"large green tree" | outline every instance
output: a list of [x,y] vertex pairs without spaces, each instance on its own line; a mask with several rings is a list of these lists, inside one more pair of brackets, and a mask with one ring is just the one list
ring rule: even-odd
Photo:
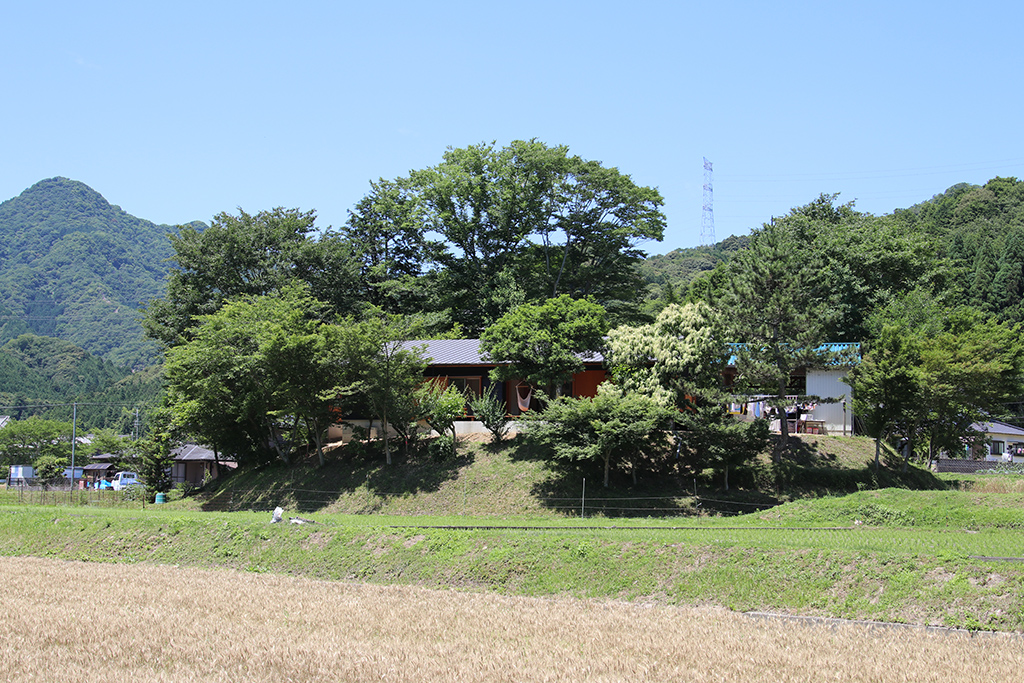
[[144,324],[148,334],[169,347],[187,341],[198,316],[213,314],[230,299],[242,296],[272,295],[295,283],[308,284],[312,296],[328,305],[324,315],[343,315],[354,311],[358,304],[356,294],[358,266],[347,241],[331,233],[316,238],[315,213],[278,208],[253,214],[239,210],[238,216],[220,213],[205,231],[184,225],[178,235],[171,235],[174,268],[169,275],[165,297],[151,301],[147,309]]
[[423,373],[429,360],[424,356],[423,347],[408,341],[413,334],[408,319],[385,314],[372,317],[365,321],[361,327],[360,339],[365,350],[360,357],[351,359],[353,366],[360,366],[359,379],[361,390],[368,402],[374,417],[379,420],[386,464],[392,465],[390,430],[395,429],[408,444],[410,425],[419,416],[414,393],[423,381]]
[[652,324],[637,326],[619,326],[610,331],[608,337],[608,362],[612,369],[615,383],[626,390],[647,394],[683,411],[693,406],[697,399],[719,401],[723,398],[722,373],[730,354],[730,348],[726,341],[725,322],[719,313],[702,301],[683,305],[674,304],[665,307]]
[[[1024,395],[1024,353],[1020,325],[1002,322],[975,309],[963,308],[946,311],[933,301],[930,305],[930,313],[919,310],[910,320],[914,324],[893,324],[886,326],[870,346],[863,361],[851,370],[850,377],[854,393],[854,409],[870,436],[876,438],[876,467],[878,448],[883,441],[903,442],[905,447],[904,466],[922,440],[928,443],[929,453],[944,452],[957,456],[969,445],[982,442],[985,436],[974,427],[975,423],[1008,415]],[[905,323],[907,319],[893,318]]]
[[342,231],[342,235],[352,246],[360,265],[361,296],[368,303],[391,314],[408,314],[420,312],[427,308],[430,290],[427,272],[438,252],[439,244],[426,236],[427,228],[419,198],[406,177],[393,181],[381,180],[371,183],[371,191],[357,203]]
[[862,361],[852,368],[848,376],[853,393],[853,409],[868,435],[875,440],[875,468],[879,468],[879,456],[882,442],[895,436],[908,439],[907,458],[913,449],[912,442],[922,416],[925,401],[926,377],[921,368],[921,339],[906,329],[888,324],[882,331],[877,340],[870,344]]
[[921,367],[924,373],[923,390],[927,412],[922,429],[933,451],[943,451],[954,454],[963,450],[965,444],[982,440],[983,436],[972,427],[975,423],[1007,415],[1012,407],[1019,404],[1024,393],[1024,344],[1021,340],[1022,325],[1000,322],[995,318],[967,308],[948,314],[945,331],[924,341],[921,353]]
[[571,461],[594,461],[602,466],[604,488],[609,487],[613,465],[625,466],[630,470],[635,484],[639,458],[644,455],[664,454],[667,450],[667,431],[665,427],[674,412],[659,401],[637,393],[619,391],[614,387],[602,385],[596,397],[580,398],[561,397],[550,402],[543,412],[530,417],[526,437],[530,442],[547,450],[556,459]]
[[305,422],[314,441],[322,431],[330,398],[346,381],[347,366],[337,355],[345,345],[333,343],[339,335],[318,319],[320,303],[308,296],[304,287],[289,286],[274,296],[260,296],[230,300],[214,314],[198,317],[199,325],[190,331],[190,340],[169,349],[166,363],[169,403],[177,423],[222,451],[243,460],[276,457],[287,462],[299,441],[300,427]]
[[605,309],[589,299],[574,299],[564,294],[540,304],[526,304],[507,313],[485,331],[481,337],[480,351],[485,358],[498,364],[491,374],[492,378],[499,381],[514,379],[522,380],[544,391],[548,399],[552,399],[561,393],[561,386],[584,368],[584,358],[597,352],[603,347],[607,326]]
[[5,466],[34,463],[38,458],[45,456],[56,458],[64,458],[70,455],[72,424],[33,416],[23,420],[15,420],[8,423],[0,432],[0,464]]
[[[569,154],[567,147],[520,140],[502,148],[488,143],[447,151],[440,165],[411,173],[410,180],[415,188],[427,227],[444,238],[446,249],[435,257],[441,268],[440,277],[452,312],[468,331],[477,331],[507,311],[507,295],[486,296],[504,291],[495,284],[502,275],[516,283],[528,301],[540,301],[566,293],[575,298],[591,296],[604,305],[638,301],[642,287],[637,268],[644,254],[638,247],[644,240],[660,240],[664,231],[663,200],[656,189],[636,185],[627,174]],[[637,308],[622,307],[624,316]]]
[[612,369],[614,383],[625,390],[649,396],[674,409],[672,420],[678,454],[685,454],[696,468],[713,467],[723,472],[725,489],[729,489],[729,471],[756,455],[763,448],[767,430],[766,422],[742,423],[726,412],[725,405],[729,399],[725,391],[722,374],[730,353],[730,347],[725,340],[725,322],[720,314],[703,301],[683,305],[673,304],[665,307],[652,324],[634,327],[622,326],[611,330],[608,341],[608,361]]

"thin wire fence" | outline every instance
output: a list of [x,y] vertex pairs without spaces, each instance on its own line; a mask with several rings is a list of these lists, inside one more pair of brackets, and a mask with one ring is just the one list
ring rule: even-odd
[[[447,515],[464,513],[469,506],[468,499],[463,499],[460,510],[438,510],[428,501],[419,507],[403,492],[360,491],[343,494],[337,491],[297,488],[274,488],[267,490],[256,489],[218,493],[199,493],[197,497],[203,511],[230,512],[254,512],[271,511],[280,506],[308,512],[331,512],[361,514],[391,513],[406,515]],[[567,517],[623,517],[690,518],[705,516],[733,516],[772,508],[776,503],[756,503],[701,496],[588,497],[582,493],[580,496],[532,496],[522,501],[519,509],[507,509],[502,512],[527,515],[542,512],[555,512]],[[144,506],[147,498],[140,490],[118,491],[107,489],[86,489],[32,485],[15,485],[0,494],[0,503],[31,505],[66,505],[104,507]],[[181,496],[172,492],[170,499]]]
[[[398,514],[439,515],[457,514],[471,508],[468,497],[457,506],[460,510],[438,510],[430,500],[418,507],[406,493],[373,491],[350,492],[344,496],[339,496],[339,492],[291,488],[275,488],[267,491],[253,490],[210,495],[201,503],[204,510],[229,512],[274,510],[278,505],[308,512],[313,511],[371,513],[385,512]],[[772,508],[776,503],[755,503],[699,496],[589,497],[582,495],[577,497],[557,496],[532,496],[521,501],[520,509],[503,508],[502,512],[512,514],[535,514],[539,512],[557,512],[568,517],[584,517],[596,515],[607,517],[685,517],[716,515],[737,515]]]
[[67,486],[26,486],[10,486],[0,492],[0,503],[9,504],[39,506],[75,506],[98,507],[125,507],[144,508],[147,504],[147,497],[140,487],[131,490],[115,491],[111,489],[80,489]]
[[[712,519],[765,509],[771,505],[699,496],[674,498],[654,497],[604,497],[591,499],[564,497],[532,497],[532,508],[522,510],[523,517],[533,517],[526,524],[497,517],[494,522],[481,522],[479,517],[466,517],[466,524],[451,520],[461,517],[457,511],[396,506],[409,498],[400,493],[365,492],[364,500],[354,500],[351,491],[340,506],[338,492],[306,489],[275,489],[271,491],[236,491],[200,495],[202,510],[225,512],[265,512],[269,516],[278,505],[307,516],[311,513],[341,513],[401,517],[409,520],[400,524],[389,521],[390,527],[440,528],[487,531],[520,529],[539,532],[572,529],[582,532],[682,534],[672,542],[688,541],[717,546],[748,547],[754,549],[796,549],[825,551],[884,552],[897,556],[932,555],[965,556],[985,561],[1024,562],[1024,548],[1019,539],[1019,531],[1000,528],[984,529],[948,529],[866,525],[832,526],[774,526],[768,521],[751,525],[747,522],[727,526]],[[0,489],[0,504],[19,505],[163,509],[162,505],[149,503],[138,488],[134,491],[29,487]],[[539,508],[560,513],[558,517],[537,517]],[[416,520],[428,516],[445,518],[444,522]],[[320,518],[327,526],[345,523]]]

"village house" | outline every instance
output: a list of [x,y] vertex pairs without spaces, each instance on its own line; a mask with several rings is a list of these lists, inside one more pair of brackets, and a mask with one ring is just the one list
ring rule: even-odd
[[[454,339],[450,340],[427,340],[406,342],[406,348],[421,347],[424,357],[431,359],[423,375],[479,396],[493,385],[496,397],[505,404],[508,414],[514,416],[540,407],[536,389],[524,382],[514,381],[494,382],[488,373],[498,365],[481,357],[480,339]],[[794,411],[789,417],[791,433],[853,434],[852,391],[844,379],[848,370],[847,365],[833,364],[822,368],[802,368],[793,374],[790,385],[793,391]],[[562,389],[563,395],[580,398],[596,396],[598,387],[608,376],[601,354],[591,354],[583,358],[584,370],[574,375]],[[752,419],[766,415],[763,411],[764,401],[754,397],[732,404],[731,411],[740,419]],[[329,438],[349,440],[353,425],[368,430],[372,436],[375,421],[346,419],[343,424],[334,426],[329,433]],[[483,425],[475,421],[467,406],[466,418],[456,423],[456,434],[466,434],[486,431]],[[849,353],[859,352],[858,344],[830,344],[828,350]],[[729,365],[724,372],[726,384],[730,384],[736,375],[735,365]],[[818,401],[797,404],[798,396],[818,396]],[[781,426],[778,418],[769,425],[776,432]]]

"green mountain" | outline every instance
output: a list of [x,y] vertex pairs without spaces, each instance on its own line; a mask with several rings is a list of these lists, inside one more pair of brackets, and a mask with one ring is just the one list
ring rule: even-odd
[[712,270],[720,263],[726,261],[737,251],[745,246],[750,239],[746,236],[731,236],[713,245],[676,249],[666,254],[648,256],[640,266],[640,274],[648,284],[662,287],[669,283],[679,291],[683,290],[701,273]]
[[140,368],[158,361],[157,346],[145,337],[139,321],[142,304],[163,294],[171,249],[168,236],[176,228],[133,217],[81,182],[59,177],[40,181],[16,197],[0,204],[0,345],[27,332],[66,340],[120,367]]

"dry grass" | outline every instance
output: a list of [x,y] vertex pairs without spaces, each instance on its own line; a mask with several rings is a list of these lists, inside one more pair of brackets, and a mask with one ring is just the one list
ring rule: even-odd
[[29,558],[0,558],[3,656],[2,670],[8,681],[383,681],[910,681],[1016,680],[1024,664],[1024,640],[1012,637],[976,637],[848,626],[830,627],[757,620],[720,610],[559,599],[528,599],[481,594],[323,582],[278,576],[157,566],[88,564]]
[[996,475],[976,475],[965,477],[961,475],[947,475],[955,480],[954,488],[975,493],[1009,494],[1024,493],[1024,477],[1017,475],[1004,476]]

